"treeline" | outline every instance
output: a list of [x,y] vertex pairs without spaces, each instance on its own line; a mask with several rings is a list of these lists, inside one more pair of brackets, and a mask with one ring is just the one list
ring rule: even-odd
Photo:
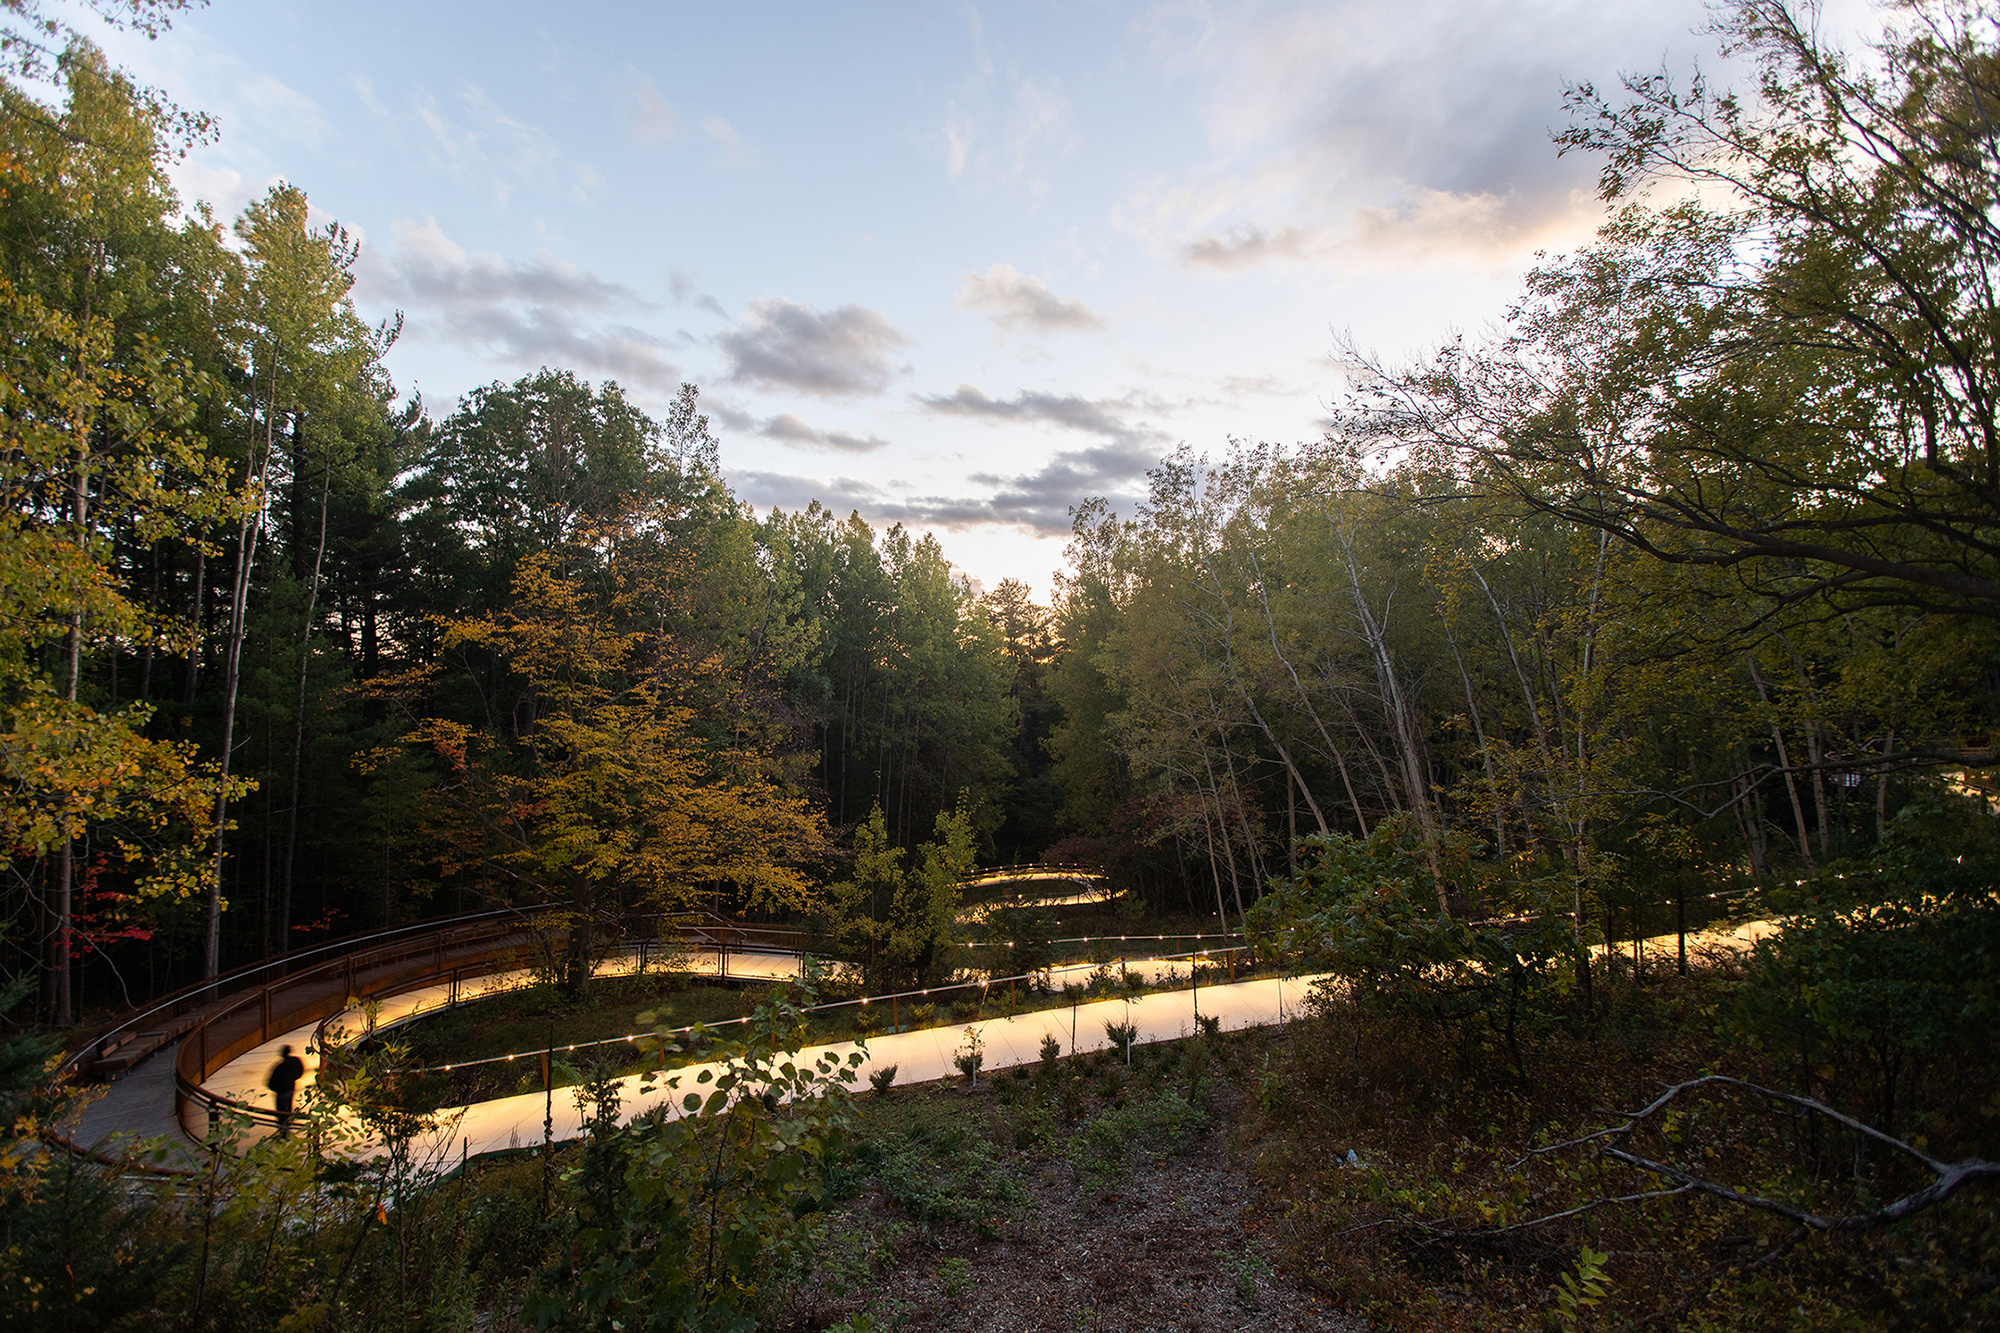
[[53,78],[61,97],[40,102],[18,81],[0,88],[0,318],[6,320],[0,556],[5,971],[42,977],[42,1016],[61,1025],[233,965],[377,924],[500,902],[570,901],[588,916],[637,905],[801,912],[846,857],[838,844],[879,805],[890,841],[913,846],[961,803],[983,831],[986,856],[1030,855],[1050,839],[1050,801],[1009,819],[1022,778],[1016,693],[1049,656],[1019,584],[982,603],[933,539],[812,508],[760,517],[728,492],[692,385],[656,418],[619,389],[554,369],[473,391],[445,416],[400,393],[382,363],[400,328],[362,322],[350,300],[359,245],[336,224],[317,223],[300,188],[280,184],[228,224],[177,199],[166,174],[187,122],[76,41],[59,53],[16,42],[14,71]]
[[62,95],[41,102],[12,82],[0,100],[0,258],[7,355],[3,616],[6,970],[40,972],[48,1019],[109,1005],[341,932],[494,902],[570,902],[583,920],[642,905],[807,917],[862,898],[853,832],[871,856],[971,840],[979,859],[1094,859],[1154,912],[1199,911],[1238,928],[1271,886],[1299,880],[1334,839],[1416,840],[1431,909],[1455,921],[1560,915],[1573,950],[1699,923],[1743,892],[1802,880],[1885,845],[1900,811],[1984,789],[2000,644],[2000,382],[1994,356],[1995,141],[1981,118],[1994,52],[1985,22],[1916,10],[1872,76],[1823,49],[1783,6],[1752,0],[1727,25],[1763,71],[1756,99],[1638,79],[1619,100],[1578,89],[1565,147],[1599,155],[1613,217],[1591,246],[1537,267],[1499,335],[1396,368],[1349,349],[1356,389],[1321,442],[1167,456],[1135,513],[1080,498],[1068,570],[1049,609],[1011,582],[979,598],[931,539],[825,510],[757,515],[730,494],[692,385],[662,415],[557,368],[475,390],[445,414],[400,394],[382,365],[398,327],[365,325],[349,301],[358,245],[284,184],[227,225],[175,198],[165,173],[186,123],[78,43],[39,67]]
[[1424,848],[1436,909],[1460,918],[1561,912],[1581,944],[1641,938],[1714,913],[1717,896],[1790,882],[1873,852],[1906,805],[1987,790],[2000,648],[2000,379],[1992,275],[1997,142],[1980,108],[1993,93],[1993,16],[1915,9],[1872,75],[1826,47],[1781,4],[1743,3],[1729,14],[1726,35],[1760,64],[1761,97],[1634,79],[1619,100],[1579,88],[1564,146],[1599,154],[1613,217],[1591,246],[1536,267],[1496,337],[1453,341],[1420,365],[1386,366],[1349,347],[1355,387],[1323,441],[1289,449],[1239,444],[1218,460],[1180,451],[1152,472],[1150,497],[1127,517],[1098,500],[1080,509],[1055,625],[1064,647],[1050,686],[1064,713],[1051,741],[1068,817],[1138,884],[1163,863],[1205,882],[1209,911],[1236,924],[1266,884],[1299,872],[1304,836],[1360,839],[1408,827]]

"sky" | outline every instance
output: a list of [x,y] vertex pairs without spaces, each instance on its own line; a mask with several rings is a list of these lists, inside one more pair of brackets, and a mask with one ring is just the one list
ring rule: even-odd
[[280,179],[305,189],[318,219],[339,222],[363,242],[354,297],[364,317],[405,316],[388,367],[439,416],[470,389],[553,365],[617,383],[657,412],[684,381],[698,385],[732,489],[760,509],[809,502],[935,533],[955,565],[986,587],[1012,576],[1047,600],[1077,503],[1099,494],[1128,514],[1159,457],[1182,443],[1215,455],[1236,439],[1284,444],[1315,438],[1343,393],[1342,338],[1395,363],[1500,319],[1536,252],[1574,248],[1602,221],[1593,159],[1556,156],[1566,84],[1614,87],[1619,73],[1721,67],[1698,0],[1323,0],[1319,3],[1079,0],[994,4],[344,3],[214,0],[158,38],[103,34],[113,59],[184,106],[213,114],[218,134],[174,168],[179,191],[229,219]]

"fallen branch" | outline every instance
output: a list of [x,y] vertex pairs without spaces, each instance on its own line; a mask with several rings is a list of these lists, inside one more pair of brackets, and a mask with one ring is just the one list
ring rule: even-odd
[[[1737,1205],[1771,1213],[1812,1230],[1830,1232],[1870,1230],[1896,1223],[1944,1201],[1970,1183],[2000,1177],[2000,1163],[1974,1158],[1954,1163],[1939,1162],[1914,1146],[1812,1099],[1779,1091],[1724,1075],[1708,1075],[1672,1086],[1641,1111],[1628,1113],[1623,1124],[1534,1150],[1515,1163],[1516,1169],[1531,1157],[1596,1143],[1595,1156],[1612,1160],[1674,1183],[1679,1188],[1598,1201],[1585,1207],[1693,1192],[1703,1193]],[[1685,1093],[1712,1087],[1745,1091],[1828,1119],[1919,1163],[1935,1177],[1930,1185],[1871,1211],[1827,1217],[1760,1195],[1747,1193],[1627,1150],[1622,1143]],[[1580,1208],[1514,1225],[1520,1227],[1540,1225],[1574,1215]]]

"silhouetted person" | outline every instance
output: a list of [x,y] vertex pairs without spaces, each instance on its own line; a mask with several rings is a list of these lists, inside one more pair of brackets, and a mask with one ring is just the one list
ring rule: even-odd
[[279,1051],[281,1058],[269,1075],[267,1085],[273,1094],[279,1137],[288,1137],[293,1116],[296,1087],[305,1072],[304,1062],[293,1054],[291,1045],[282,1045]]

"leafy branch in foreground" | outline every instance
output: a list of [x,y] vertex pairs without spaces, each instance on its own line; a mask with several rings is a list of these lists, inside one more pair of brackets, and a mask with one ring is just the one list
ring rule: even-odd
[[[645,1076],[673,1093],[670,1103],[614,1130],[615,1093],[600,1097],[583,1176],[588,1204],[570,1264],[549,1271],[525,1312],[541,1326],[647,1329],[749,1329],[770,1285],[809,1266],[823,1194],[822,1166],[847,1127],[849,1091],[866,1051],[801,1060],[802,1008],[785,996],[758,1009],[748,1039],[708,1066]],[[684,1047],[663,1031],[645,1044],[663,1060]]]

